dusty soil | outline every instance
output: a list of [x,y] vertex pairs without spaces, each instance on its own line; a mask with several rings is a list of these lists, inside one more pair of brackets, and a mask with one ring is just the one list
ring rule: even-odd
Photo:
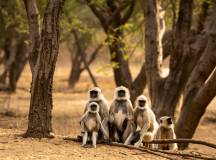
[[[31,138],[24,139],[19,135],[26,131],[27,125],[27,119],[29,104],[29,100],[30,96],[29,91],[31,76],[28,66],[26,68],[18,84],[17,92],[13,94],[0,93],[0,159],[5,160],[17,160],[44,159],[42,160],[50,159],[55,160],[62,159],[103,159],[112,160],[116,159],[120,160],[127,159],[163,159],[163,158],[149,154],[137,154],[139,151],[104,145],[98,145],[97,149],[88,148],[88,149],[80,147],[81,144],[70,141],[66,141],[59,137],[52,139],[29,139]],[[83,73],[82,77],[74,90],[69,89],[67,86],[67,80],[69,73],[69,64],[64,64],[57,68],[54,81],[54,98],[53,121],[53,127],[55,134],[63,136],[70,136],[74,137],[79,134],[79,127],[78,122],[83,110],[87,97],[87,90],[92,86],[87,74],[88,73]],[[203,118],[194,138],[208,141],[216,144],[216,99],[209,106],[207,112]],[[103,72],[99,72],[101,66],[93,66],[93,71],[97,76],[97,80],[107,98],[110,102],[112,99],[113,90],[115,86],[113,82],[112,73],[109,68],[105,68]],[[188,151],[194,151],[212,155],[216,155],[216,150],[210,149],[206,147],[198,145],[191,145]],[[139,69],[134,69],[134,73],[135,75]]]
[[11,133],[15,130],[8,129],[0,130],[0,131],[5,133],[4,136],[1,136],[0,153],[0,159],[5,160],[5,159],[10,160],[8,159],[15,160],[31,160],[29,159],[40,160],[38,159],[44,160],[48,159],[53,160],[58,160],[62,159],[67,160],[71,159],[76,160],[82,159],[95,160],[105,159],[109,160],[116,159],[120,160],[131,159],[144,159],[149,160],[153,158],[156,159],[162,159],[164,158],[154,156],[149,154],[134,155],[140,152],[138,151],[134,151],[127,149],[122,149],[122,148],[104,145],[98,145],[97,149],[89,148],[84,148],[80,147],[80,144],[70,141],[65,141],[61,138],[49,139],[44,139],[40,140],[36,139],[25,139]]

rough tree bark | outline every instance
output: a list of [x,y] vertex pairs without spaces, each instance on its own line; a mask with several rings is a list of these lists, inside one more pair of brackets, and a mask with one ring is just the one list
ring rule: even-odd
[[163,78],[161,77],[162,71],[161,64],[162,66],[162,55],[160,47],[159,38],[160,33],[159,24],[159,5],[156,0],[154,1],[148,0],[144,0],[142,5],[143,5],[144,14],[145,18],[145,63],[146,67],[145,68],[147,80],[148,88],[151,100],[153,106],[155,105],[158,97],[160,97],[159,92],[162,88],[162,86]]
[[64,0],[48,0],[44,15],[42,30],[40,35],[39,21],[38,18],[38,12],[36,2],[33,0],[24,0],[29,22],[30,32],[30,63],[32,71],[32,80],[31,91],[30,108],[29,113],[28,128],[25,137],[35,137],[39,138],[46,137],[50,137],[52,130],[52,125],[51,121],[52,117],[52,110],[53,106],[52,101],[52,89],[53,77],[58,54],[59,44],[59,20]]

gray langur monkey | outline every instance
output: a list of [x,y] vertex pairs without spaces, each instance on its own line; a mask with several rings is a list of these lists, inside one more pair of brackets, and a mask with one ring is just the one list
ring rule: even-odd
[[[171,117],[167,116],[165,116],[160,118],[160,125],[158,129],[156,134],[155,139],[176,139],[176,135],[174,129],[174,125]],[[157,149],[168,150],[177,150],[178,148],[177,144],[175,143],[171,143],[167,144],[157,144]]]
[[87,109],[87,110],[82,117],[80,121],[80,124],[81,128],[84,132],[84,134],[82,138],[82,146],[85,147],[88,139],[88,135],[90,134],[91,135],[91,139],[93,147],[96,148],[97,138],[99,130],[101,129],[103,133],[107,138],[108,136],[108,134],[101,123],[101,118],[99,114],[99,106],[96,102],[92,102],[88,104]]
[[[128,140],[127,144],[135,144],[133,145],[137,147],[141,146],[143,141],[146,142],[152,141],[153,140],[155,135],[158,128],[158,123],[157,123],[155,115],[151,109],[148,104],[147,99],[144,95],[141,95],[136,99],[135,104],[134,116],[134,120],[136,127],[136,131],[132,137]],[[149,145],[152,147],[153,147],[153,145]]]
[[[102,93],[101,89],[98,87],[94,87],[90,89],[88,93],[89,95],[89,99],[87,103],[85,108],[84,113],[87,111],[89,103],[94,102],[96,102],[99,106],[99,115],[100,115],[103,127],[109,135],[109,130],[108,126],[109,116],[108,103],[103,94]],[[108,140],[107,136],[103,135],[102,131],[100,130],[98,134],[99,141],[100,140],[104,140],[108,141]]]
[[127,88],[123,86],[120,86],[115,89],[114,97],[109,112],[110,136],[110,140],[112,141],[123,142],[123,143],[127,141],[127,140],[133,133],[133,131],[135,128],[133,120],[133,109],[132,104],[130,100],[130,96],[129,92]]

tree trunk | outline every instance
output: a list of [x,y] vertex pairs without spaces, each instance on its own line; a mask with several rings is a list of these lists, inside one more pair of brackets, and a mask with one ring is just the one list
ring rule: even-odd
[[98,85],[94,76],[93,75],[93,74],[90,68],[89,69],[89,64],[87,63],[86,56],[83,49],[82,49],[80,41],[79,43],[79,38],[77,33],[74,29],[73,33],[75,40],[75,41],[77,48],[77,52],[78,52],[81,59],[84,65],[84,67],[87,71],[88,72],[93,84],[95,85],[93,86],[98,86]]
[[[86,51],[90,42],[84,38],[82,38],[83,34],[78,31],[74,29],[73,28],[72,33],[74,36],[75,44],[74,42],[75,49],[72,50],[70,46],[69,48],[71,55],[71,59],[72,65],[70,74],[68,82],[70,88],[74,88],[80,77],[81,73],[85,70],[86,70],[86,64],[88,69],[90,65],[91,65],[96,58],[100,50],[103,46],[103,44],[99,44],[94,50],[92,53],[86,53]],[[87,68],[87,70],[88,72],[91,79],[92,79],[92,74],[91,70],[90,73]],[[84,60],[83,62],[82,53],[84,54]],[[93,85],[95,80],[94,81],[92,80],[93,83]],[[73,33],[74,31],[75,33],[75,34]]]
[[[196,95],[195,97],[191,97],[192,100],[191,101],[190,105],[184,105],[182,110],[181,111],[180,116],[176,125],[176,129],[177,137],[180,138],[188,138],[188,139],[192,138],[196,130],[201,119],[205,112],[207,107],[214,97],[215,97],[216,93],[216,72],[215,70],[211,77],[205,85],[201,87],[199,91]],[[188,147],[188,144],[180,144],[179,147],[180,149],[184,149]]]
[[161,67],[162,63],[162,53],[160,47],[160,41],[159,37],[160,33],[160,30],[159,25],[160,27],[159,18],[159,4],[155,1],[144,0],[143,3],[143,8],[145,19],[145,63],[146,67],[145,68],[149,93],[151,100],[152,105],[155,106],[160,101],[158,97],[160,97],[161,92],[160,94],[162,83],[162,76],[161,78],[162,71]]
[[[6,85],[4,89],[2,87],[1,90],[6,91],[15,92],[16,90],[16,85],[19,78],[23,70],[28,58],[27,45],[26,47],[25,40],[27,39],[25,34],[19,34],[13,29],[11,29],[7,32],[13,32],[14,35],[12,35],[5,40],[4,51],[5,53],[3,61],[4,63],[4,70],[0,78],[2,83]],[[6,81],[8,78],[9,84]]]
[[179,17],[175,33],[176,41],[174,46],[175,48],[170,56],[170,71],[168,77],[162,77],[162,57],[164,57],[162,51],[161,41],[162,39],[160,33],[159,24],[159,14],[158,5],[159,5],[157,1],[152,1],[144,0],[143,6],[145,18],[145,52],[146,70],[147,82],[152,105],[154,111],[158,118],[165,115],[174,116],[175,110],[177,105],[188,76],[193,67],[188,61],[189,57],[188,51],[189,47],[186,37],[189,35],[191,18],[192,8],[193,1],[189,1],[181,0],[180,4]]
[[0,76],[0,81],[2,84],[6,84],[6,80],[8,73],[8,64],[10,57],[10,53],[11,41],[11,37],[6,37],[6,38],[4,42],[3,48],[4,52],[3,62],[4,68],[4,70]]
[[[189,79],[186,86],[184,95],[185,97],[183,103],[181,112],[180,117],[176,126],[177,136],[180,138],[192,138],[193,135],[196,129],[201,118],[204,113],[207,106],[215,96],[216,94],[215,82],[216,74],[215,68],[216,64],[216,57],[215,53],[216,47],[216,24],[215,20],[216,16],[216,3],[213,5],[215,5],[212,10],[213,15],[211,15],[211,20],[209,26],[207,46],[204,52],[204,53],[198,62]],[[188,146],[187,145],[183,145],[180,147],[184,148]],[[210,79],[209,75],[211,75]],[[193,116],[190,115],[193,114]]]
[[[116,12],[120,7],[116,5],[114,1],[112,0],[106,2],[109,8],[113,15],[111,23],[104,27],[104,29],[108,36],[108,39],[107,39],[110,52],[111,61],[112,69],[113,67],[114,78],[117,86],[121,86],[122,85],[130,89],[132,84],[132,77],[129,68],[127,54],[125,49],[125,45],[123,41],[123,30],[119,28],[126,22],[123,22],[125,16],[121,16],[121,14]],[[133,11],[133,7],[129,8],[128,12],[129,16],[127,19],[128,20],[131,14]],[[131,4],[132,7],[135,4]]]
[[11,64],[11,66],[9,72],[9,85],[10,91],[15,92],[16,90],[16,86],[22,72],[27,62],[28,58],[27,45],[25,44],[26,36],[27,35],[20,35],[19,39],[16,41],[18,41],[16,47],[16,52],[14,61]]
[[[27,137],[34,137],[39,138],[46,137],[50,137],[50,133],[52,132],[52,122],[51,124],[52,116],[52,110],[53,106],[52,101],[52,89],[53,77],[56,63],[58,54],[59,44],[59,22],[60,14],[64,1],[60,0],[49,0],[45,11],[40,43],[40,47],[39,54],[37,58],[29,59],[35,62],[31,62],[33,71],[31,90],[31,95],[29,115],[28,127],[27,131],[25,135]],[[31,15],[32,7],[38,7],[31,4],[37,4],[26,0],[25,3],[27,12],[30,23],[32,23]],[[31,32],[34,32],[34,30],[31,30],[33,28],[39,23],[38,22],[30,25],[30,31]],[[31,36],[35,33],[30,33],[31,39],[29,40],[33,39],[38,42],[37,37]],[[34,49],[31,53],[35,53]],[[34,58],[35,56],[30,55]]]
[[76,53],[72,53],[75,54],[74,58],[71,58],[72,65],[69,78],[68,81],[69,86],[70,88],[74,88],[76,83],[77,83],[80,77],[81,73],[81,67],[82,63],[81,58],[78,53],[77,51]]
[[[132,81],[132,77],[129,68],[128,61],[123,42],[121,42],[123,38],[123,33],[120,31],[118,31],[119,26],[116,26],[118,27],[112,29],[114,33],[110,33],[110,36],[113,38],[109,41],[111,41],[111,43],[109,43],[110,54],[112,67],[113,67],[114,78],[117,86],[121,86],[122,85],[130,89]],[[117,30],[116,32],[113,30]]]
[[[215,78],[216,76],[215,68],[216,64],[216,58],[215,54],[216,46],[215,40],[216,36],[216,25],[215,21],[216,13],[216,2],[213,9],[209,26],[211,30],[205,33],[206,29],[203,30],[198,24],[197,35],[191,39],[190,28],[193,1],[181,0],[179,14],[175,34],[175,44],[174,42],[175,52],[171,53],[170,66],[170,74],[165,78],[160,77],[161,69],[161,53],[159,49],[160,47],[158,29],[158,1],[144,0],[144,4],[145,26],[146,41],[145,42],[146,64],[146,72],[148,85],[153,108],[156,114],[157,118],[159,118],[164,115],[173,116],[180,96],[185,88],[184,96],[184,100],[181,113],[176,127],[176,131],[178,138],[192,138],[200,119],[204,113],[207,106],[215,96],[216,92]],[[184,148],[188,145],[183,145],[180,147]],[[206,8],[204,8],[202,12],[206,12]],[[206,19],[203,16],[202,19]],[[206,46],[206,40],[208,41]]]

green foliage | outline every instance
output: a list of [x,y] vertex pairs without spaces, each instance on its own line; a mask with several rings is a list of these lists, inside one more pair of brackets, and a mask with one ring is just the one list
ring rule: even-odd
[[86,4],[82,3],[78,1],[66,1],[65,3],[63,15],[61,21],[61,40],[69,42],[69,45],[73,44],[74,38],[72,32],[72,30],[76,30],[78,34],[81,41],[83,42],[81,47],[85,50],[93,40],[98,29],[98,23]]
[[13,36],[14,34],[27,33],[28,29],[28,25],[25,11],[23,2],[19,0],[14,0],[12,1],[0,1],[0,41],[0,46],[2,45],[4,41],[7,36]]

